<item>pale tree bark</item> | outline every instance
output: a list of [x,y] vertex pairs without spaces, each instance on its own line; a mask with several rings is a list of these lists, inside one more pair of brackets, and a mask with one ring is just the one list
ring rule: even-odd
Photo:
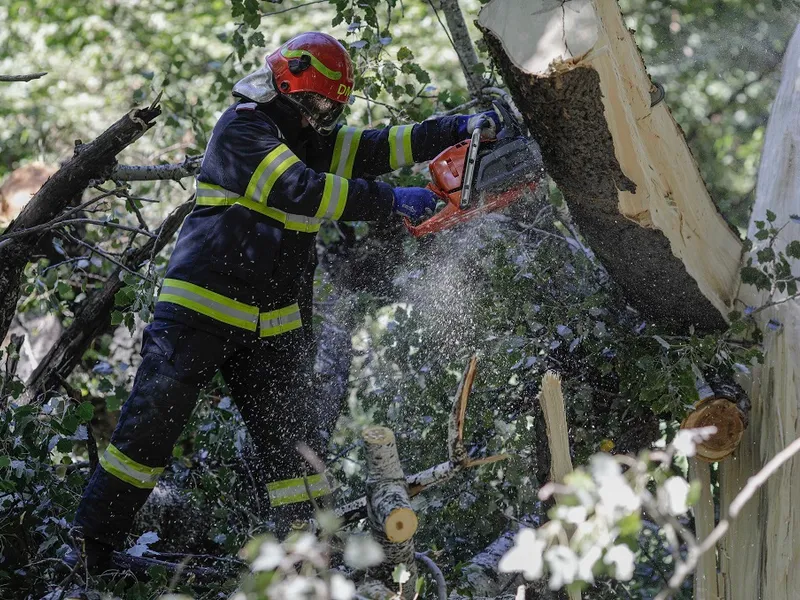
[[682,135],[665,102],[651,106],[654,88],[631,33],[625,26],[616,0],[492,0],[480,13],[478,25],[531,132],[541,146],[547,170],[562,191],[571,213],[587,241],[626,296],[646,317],[668,328],[685,333],[690,325],[702,331],[723,329],[738,287],[741,242],[716,209]]
[[[698,481],[701,487],[701,493],[698,502],[692,509],[695,522],[695,533],[698,539],[706,539],[715,526],[715,506],[713,492],[711,485],[710,463],[692,458],[690,462],[690,479]],[[714,552],[708,552],[699,559],[697,570],[694,577],[694,600],[723,600],[718,587],[717,568],[717,561]]]
[[385,427],[375,426],[365,429],[362,435],[364,443],[367,468],[367,498],[368,520],[374,536],[382,545],[385,556],[384,563],[376,569],[376,576],[380,581],[391,582],[391,573],[395,566],[403,563],[411,574],[405,590],[413,590],[416,577],[413,536],[417,529],[418,519],[411,507],[407,485],[400,461],[394,434],[391,430]]
[[[750,395],[753,405],[750,425],[734,460],[721,465],[721,511],[723,516],[729,511],[733,496],[746,485],[748,478],[766,462],[800,436],[800,369],[797,364],[800,353],[800,301],[780,292],[760,292],[745,285],[738,296],[745,305],[757,307],[773,305],[757,313],[756,318],[764,334],[765,363],[753,371]],[[725,584],[726,598],[733,600],[759,598],[782,600],[796,599],[800,584],[800,516],[797,507],[800,502],[800,459],[796,455],[772,478],[732,525],[729,537],[723,541],[721,569]],[[789,221],[792,215],[800,214],[800,58],[800,26],[790,42],[785,56],[781,84],[769,119],[758,177],[755,204],[748,233],[751,238],[756,231],[755,221],[765,219],[767,209],[776,215],[775,223],[779,226]],[[790,222],[780,235],[773,249],[782,251],[790,241],[800,238],[800,225]],[[777,329],[764,326],[771,320],[779,325]],[[799,261],[789,259],[796,274]]]
[[476,50],[470,35],[458,0],[440,0],[440,4],[445,17],[452,41],[462,67],[470,96],[474,98],[478,97],[484,84],[482,76],[475,70],[479,62]]

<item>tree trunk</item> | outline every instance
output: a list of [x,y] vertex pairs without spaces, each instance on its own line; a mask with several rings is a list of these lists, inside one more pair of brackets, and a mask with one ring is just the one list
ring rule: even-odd
[[136,140],[153,125],[153,121],[161,112],[155,101],[149,108],[131,111],[111,126],[96,139],[88,144],[77,146],[74,156],[47,181],[0,237],[0,340],[4,339],[16,309],[22,272],[28,261],[38,236],[34,234],[14,239],[3,239],[6,234],[20,231],[46,223],[58,215],[72,199],[81,194],[93,179],[104,179],[116,162],[116,155]]
[[[759,292],[745,285],[738,296],[745,305],[756,307],[781,302],[758,313],[756,319],[764,333],[764,363],[754,370],[749,391],[753,406],[750,425],[733,460],[721,464],[721,513],[726,515],[731,501],[750,476],[777,453],[800,436],[800,397],[798,359],[800,352],[800,302],[780,292]],[[800,515],[797,510],[800,499],[800,459],[796,456],[768,481],[760,496],[756,496],[733,523],[728,537],[723,541],[721,569],[725,584],[725,598],[733,600],[760,598],[772,600],[787,600],[797,597],[800,583]],[[800,211],[800,84],[800,28],[798,27],[786,52],[781,83],[768,124],[758,177],[755,203],[748,234],[752,238],[757,229],[754,221],[765,219],[767,209],[775,214],[777,228],[789,222],[773,247],[776,252],[783,250],[790,241],[798,238],[798,225],[788,221]],[[800,261],[789,259],[795,273]],[[770,319],[776,326],[766,327]]]
[[[705,539],[715,527],[715,507],[711,480],[710,465],[704,461],[699,461],[693,458],[690,462],[690,479],[699,481],[701,488],[700,497],[696,505],[692,508],[695,524],[695,533],[700,540]],[[700,560],[694,576],[694,600],[722,600],[718,590],[717,569],[717,562],[714,552],[707,552]]]
[[548,0],[493,0],[480,11],[479,27],[533,136],[540,143],[547,170],[561,190],[580,230],[627,298],[645,316],[666,328],[684,333],[692,324],[699,332],[722,329],[737,291],[742,243],[715,208],[681,132],[664,101],[651,107],[652,85],[631,33],[625,27],[616,0],[573,0],[565,3]]
[[386,427],[375,426],[365,429],[362,436],[364,441],[367,467],[367,498],[368,518],[374,537],[382,544],[385,557],[384,563],[377,568],[378,579],[387,583],[391,582],[391,572],[396,565],[404,564],[411,573],[411,578],[404,589],[413,591],[416,577],[413,536],[416,531],[418,523],[417,517],[411,507],[408,492],[408,488],[399,458],[394,433]]

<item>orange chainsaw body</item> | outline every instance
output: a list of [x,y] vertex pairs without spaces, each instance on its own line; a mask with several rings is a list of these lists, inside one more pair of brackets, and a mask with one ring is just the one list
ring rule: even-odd
[[[426,186],[446,203],[444,207],[431,217],[414,226],[406,217],[405,226],[416,238],[448,229],[482,215],[502,209],[522,198],[530,190],[535,190],[544,174],[538,145],[532,140],[522,137],[520,126],[508,127],[512,117],[506,116],[507,138],[505,129],[496,141],[464,140],[444,150],[428,163],[432,182]],[[467,205],[462,208],[462,198],[471,146],[474,142],[476,149],[473,170],[472,193],[467,198]]]

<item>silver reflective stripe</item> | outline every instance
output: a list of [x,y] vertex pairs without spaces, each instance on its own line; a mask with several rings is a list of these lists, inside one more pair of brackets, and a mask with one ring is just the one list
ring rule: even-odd
[[404,137],[406,129],[412,127],[411,125],[393,127],[393,138],[390,143],[392,143],[395,154],[396,163],[395,167],[401,167],[413,164],[413,160],[411,156],[406,156],[405,151]]
[[341,177],[349,177],[353,174],[347,172],[347,166],[352,144],[357,130],[355,127],[343,127],[342,130],[344,131],[338,164],[334,174]]
[[284,163],[286,161],[294,157],[293,153],[288,147],[276,156],[271,159],[264,169],[260,176],[255,188],[255,192],[253,196],[253,200],[266,202],[266,197],[262,196],[263,189],[267,182],[273,175]]
[[254,313],[245,312],[229,306],[189,290],[173,286],[166,283],[162,286],[161,295],[167,295],[176,296],[188,300],[206,307],[213,313],[221,313],[235,319],[245,321],[255,326],[258,316]]
[[341,200],[340,197],[342,193],[344,181],[341,177],[334,176],[331,178],[330,197],[329,202],[323,218],[333,219],[340,207]]
[[285,227],[288,229],[294,229],[299,228],[304,231],[307,229],[315,227],[319,227],[322,221],[318,218],[286,213],[286,222]]
[[230,197],[237,197],[237,195],[227,191],[223,189],[218,189],[207,187],[199,183],[197,187],[196,193],[197,197],[225,198]]

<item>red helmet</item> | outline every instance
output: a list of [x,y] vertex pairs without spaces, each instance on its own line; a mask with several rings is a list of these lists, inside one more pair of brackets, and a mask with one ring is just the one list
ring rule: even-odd
[[277,89],[289,100],[299,108],[314,129],[321,133],[326,134],[331,132],[344,107],[349,102],[353,84],[353,67],[347,50],[332,36],[318,32],[307,32],[294,37],[268,56],[266,60],[273,74]]

